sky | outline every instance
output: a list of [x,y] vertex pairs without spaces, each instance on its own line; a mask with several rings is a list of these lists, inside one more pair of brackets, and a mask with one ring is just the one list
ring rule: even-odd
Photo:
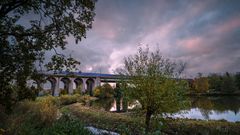
[[93,24],[93,28],[87,32],[87,38],[76,45],[74,39],[70,37],[67,39],[68,45],[65,51],[81,62],[80,71],[85,72],[112,73],[118,68],[122,66],[124,57],[134,54],[139,46],[148,46],[153,51],[158,47],[163,55],[174,60],[181,60],[187,63],[184,74],[187,76],[193,76],[200,72],[205,74],[212,73],[235,72],[240,72],[240,0],[98,0],[95,9],[96,15]]

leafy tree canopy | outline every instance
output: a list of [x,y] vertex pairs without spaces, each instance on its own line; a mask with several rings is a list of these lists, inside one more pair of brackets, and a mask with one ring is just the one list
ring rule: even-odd
[[70,70],[74,69],[79,62],[72,58],[56,52],[60,49],[65,49],[67,43],[66,41],[66,37],[73,36],[77,42],[82,40],[82,38],[86,38],[86,31],[91,29],[94,15],[95,1],[93,0],[0,0],[0,41],[1,45],[0,50],[0,89],[1,87],[0,96],[2,101],[4,96],[9,97],[11,89],[9,84],[13,80],[24,86],[27,79],[33,77],[36,72],[44,63],[46,51],[54,51],[51,61],[45,65],[50,70],[59,70],[64,68]]
[[140,47],[137,54],[127,57],[124,62],[124,68],[118,71],[124,75],[129,76],[129,82],[128,80],[129,87],[128,94],[130,98],[136,99],[140,102],[142,106],[142,110],[146,113],[146,131],[149,131],[150,119],[152,115],[158,116],[166,112],[173,112],[179,109],[185,105],[184,93],[187,88],[187,83],[184,81],[178,78],[184,69],[185,64],[180,62],[178,63],[171,60],[162,56],[159,50],[152,52],[149,51],[149,48],[144,49]]

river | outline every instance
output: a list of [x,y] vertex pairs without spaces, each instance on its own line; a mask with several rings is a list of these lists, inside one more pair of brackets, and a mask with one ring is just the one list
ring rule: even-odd
[[[188,107],[177,112],[173,114],[167,114],[167,116],[175,118],[187,118],[192,119],[213,120],[224,120],[232,122],[240,121],[240,97],[230,96],[220,96],[218,97],[190,97],[189,99],[191,103],[192,104]],[[116,111],[116,103],[115,99],[101,99],[103,100],[98,100],[91,103],[91,106],[96,108],[103,109],[107,111]],[[128,107],[128,109],[131,109],[138,104],[136,101],[135,103],[131,103]]]

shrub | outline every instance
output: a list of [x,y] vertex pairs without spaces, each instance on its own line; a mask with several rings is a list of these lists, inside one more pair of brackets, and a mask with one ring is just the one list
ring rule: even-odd
[[99,86],[95,88],[94,92],[94,96],[101,98],[110,98],[114,96],[114,90],[111,85],[110,85],[106,83],[104,84],[102,85],[104,86]]
[[80,95],[78,94],[74,94],[76,95],[63,95],[59,97],[59,101],[61,105],[67,105],[78,102],[78,100],[80,97]]
[[93,96],[94,95],[95,97],[99,97],[101,92],[102,87],[101,86],[97,86],[94,90]]
[[81,135],[91,135],[91,134],[88,130],[84,128],[84,126],[80,121],[80,120],[70,115],[64,114],[60,119],[55,122],[54,123],[51,127],[47,128],[43,131],[43,134],[50,135]]
[[13,114],[8,117],[10,117],[7,123],[9,134],[39,134],[41,128],[48,126],[52,126],[51,125],[57,118],[58,110],[54,100],[49,96],[50,97],[42,98],[40,99],[35,102],[27,100],[18,103],[14,109]]
[[61,89],[59,94],[61,95],[65,95],[69,93],[68,92],[66,89]]
[[82,92],[82,85],[78,86],[73,92],[73,94],[80,94],[81,96]]
[[[103,87],[102,91],[101,96],[105,98],[109,98],[114,96],[114,90],[110,84],[106,83],[102,85],[104,86],[101,87]],[[103,95],[102,96],[102,94],[103,94]]]

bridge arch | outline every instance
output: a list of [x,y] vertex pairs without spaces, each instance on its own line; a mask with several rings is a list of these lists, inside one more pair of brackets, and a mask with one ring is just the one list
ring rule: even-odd
[[[73,88],[77,93],[77,91],[82,93],[84,89],[83,86],[83,79],[82,79],[78,77],[79,78],[74,79],[74,84]],[[79,90],[81,91],[78,91]]]
[[[57,81],[56,78],[52,77],[48,77],[47,79],[46,77],[46,82],[44,84],[44,89],[48,91],[49,89],[50,91],[51,96],[52,95],[54,95],[54,89],[55,91]],[[50,89],[49,88],[50,86]]]
[[95,85],[95,80],[92,78],[88,78],[86,81],[87,87],[87,91],[85,92],[89,93],[90,96],[93,96],[93,89]]
[[70,93],[69,90],[70,85],[71,81],[70,78],[66,77],[62,77],[64,78],[60,78],[60,93],[63,94],[69,94]]

